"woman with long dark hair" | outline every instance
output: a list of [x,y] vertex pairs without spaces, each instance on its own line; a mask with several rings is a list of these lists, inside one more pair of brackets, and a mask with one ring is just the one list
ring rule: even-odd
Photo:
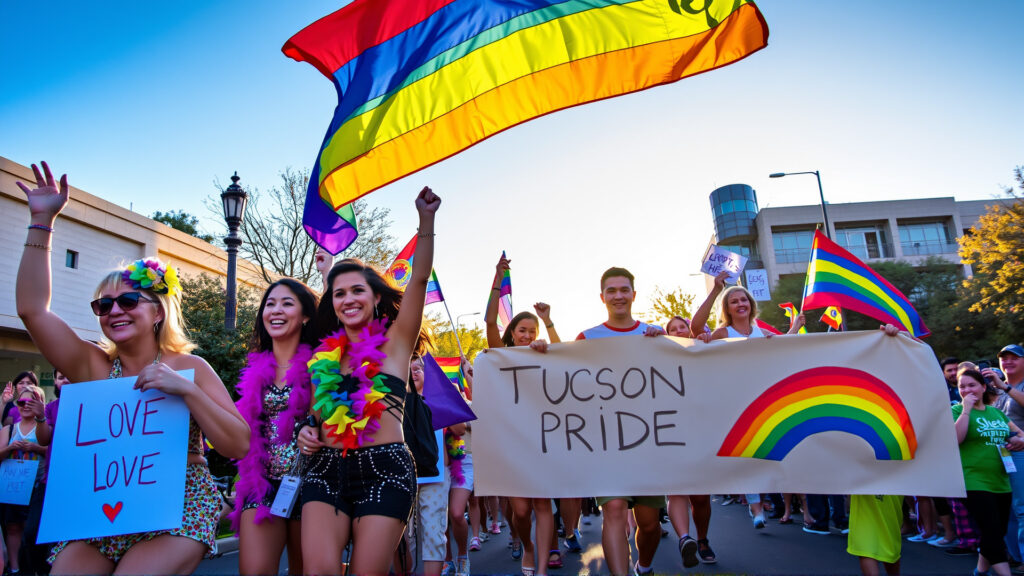
[[[512,497],[513,521],[522,542],[521,570],[524,576],[545,575],[551,561],[561,562],[555,538],[554,519],[551,498],[526,498]],[[489,348],[497,348],[517,346],[528,346],[540,351],[546,351],[548,343],[537,338],[540,323],[538,316],[542,319],[552,343],[560,343],[560,338],[550,318],[550,307],[543,303],[535,304],[537,315],[524,311],[514,316],[500,335],[497,322],[500,286],[510,261],[503,255],[498,261],[492,285],[492,294],[485,313],[485,322]],[[531,516],[536,518],[536,546],[530,539],[532,528]],[[539,551],[546,549],[555,544],[549,558],[541,559]]]
[[314,392],[309,419],[299,432],[299,450],[310,457],[305,465],[301,493],[304,570],[312,574],[340,574],[342,552],[351,539],[354,545],[348,572],[358,574],[386,574],[411,512],[416,495],[416,474],[413,458],[404,442],[402,419],[410,361],[418,341],[427,284],[432,268],[434,245],[434,216],[442,201],[428,188],[422,189],[415,202],[419,217],[418,239],[410,279],[403,294],[374,268],[354,259],[341,260],[331,268],[317,314],[321,341],[309,364]]
[[306,419],[310,406],[311,390],[307,364],[317,343],[316,314],[318,299],[309,287],[296,279],[282,278],[269,286],[262,297],[253,331],[248,358],[236,388],[241,399],[235,404],[250,426],[250,451],[238,464],[239,478],[236,488],[235,510],[229,516],[239,537],[239,573],[255,575],[277,574],[282,552],[288,547],[288,574],[303,574],[299,509],[297,505],[288,519],[272,515],[270,510],[281,484],[281,480],[296,464],[298,449],[293,436],[296,424]]

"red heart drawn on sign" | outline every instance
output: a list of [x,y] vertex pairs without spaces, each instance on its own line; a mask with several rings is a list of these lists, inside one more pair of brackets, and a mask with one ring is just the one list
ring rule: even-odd
[[123,507],[123,502],[118,501],[116,505],[112,507],[108,504],[103,504],[102,508],[104,513],[110,522],[113,523],[115,519],[122,509]]

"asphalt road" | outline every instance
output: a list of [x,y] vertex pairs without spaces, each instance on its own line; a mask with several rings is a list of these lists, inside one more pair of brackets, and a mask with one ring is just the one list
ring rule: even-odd
[[[656,574],[860,574],[858,560],[846,553],[846,537],[837,532],[827,536],[803,533],[799,522],[789,525],[780,525],[777,520],[770,520],[765,530],[754,530],[745,507],[738,505],[721,506],[717,497],[713,502],[710,542],[718,557],[718,563],[711,565],[700,565],[692,569],[683,569],[677,550],[675,534],[668,523],[663,526],[670,534],[662,539],[654,563]],[[911,575],[970,574],[976,562],[976,556],[948,556],[944,551],[925,544],[903,542],[902,573]],[[606,573],[600,542],[600,520],[595,517],[593,524],[581,526],[583,554],[563,554],[564,568],[549,570],[552,575]],[[511,559],[508,544],[508,532],[505,528],[502,534],[490,536],[479,551],[470,553],[472,574],[519,574],[519,562]],[[197,574],[237,574],[237,555],[231,554],[202,562]],[[286,563],[282,561],[280,574],[285,574]]]

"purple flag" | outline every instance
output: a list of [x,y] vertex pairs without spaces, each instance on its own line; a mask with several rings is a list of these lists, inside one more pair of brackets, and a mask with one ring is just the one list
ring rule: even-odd
[[433,428],[436,430],[459,423],[476,420],[477,418],[458,390],[451,382],[445,373],[430,354],[425,354],[423,357],[424,371],[423,399],[431,409]]

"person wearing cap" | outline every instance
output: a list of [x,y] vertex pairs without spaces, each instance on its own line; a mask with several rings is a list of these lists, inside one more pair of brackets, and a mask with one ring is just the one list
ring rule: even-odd
[[[996,401],[995,406],[1003,411],[1013,423],[1019,427],[1024,421],[1024,347],[1018,344],[1009,344],[1000,350],[998,356],[1001,370],[1005,375],[1005,381],[998,371],[990,368],[983,369],[981,373],[992,386],[1003,393]],[[1012,491],[1012,512],[1008,540],[1012,556],[1018,559],[1024,559],[1024,443],[1011,442],[1009,447],[1013,461],[1017,471],[1009,474]]]

